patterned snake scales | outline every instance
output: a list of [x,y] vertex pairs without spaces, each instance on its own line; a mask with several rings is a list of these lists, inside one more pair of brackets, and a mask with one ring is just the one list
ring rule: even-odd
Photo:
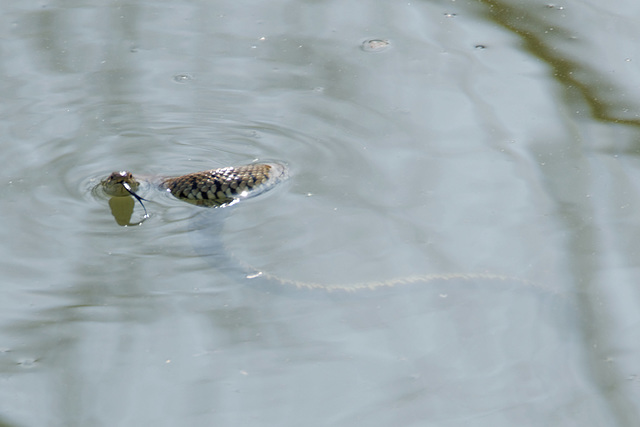
[[[214,169],[175,177],[159,178],[151,183],[181,200],[203,207],[218,207],[229,206],[244,198],[253,197],[271,188],[288,177],[286,166],[275,163],[266,163]],[[259,271],[242,262],[244,272],[250,272],[246,277],[262,277],[282,285],[292,285],[298,288],[351,291],[395,286],[400,284],[421,283],[438,280],[443,281],[456,279],[469,280],[509,281],[527,285],[541,286],[527,280],[497,274],[483,273],[460,273],[417,275],[383,281],[362,282],[345,285],[312,283],[282,278],[268,273]],[[113,199],[128,199],[132,211],[133,203],[130,196],[134,196],[141,203],[142,198],[135,193],[142,182],[129,172],[123,171],[113,173],[99,184],[105,194]],[[133,225],[124,223],[120,225]]]

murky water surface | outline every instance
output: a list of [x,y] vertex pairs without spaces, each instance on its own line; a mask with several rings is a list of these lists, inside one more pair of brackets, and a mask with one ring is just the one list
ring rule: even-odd
[[[640,180],[638,8],[637,2],[440,1],[100,2],[87,0],[72,2],[4,1],[0,15],[2,148],[1,170],[0,397],[0,424],[10,426],[330,425],[335,426],[640,426],[637,326],[640,322],[639,184]],[[130,170],[136,174],[173,175],[256,161],[286,162],[291,178],[268,193],[224,209],[202,209],[173,200],[150,187],[140,192],[151,216],[142,225],[122,227],[111,214],[108,200],[91,189],[112,170]],[[131,222],[139,221],[144,211],[136,204]]]

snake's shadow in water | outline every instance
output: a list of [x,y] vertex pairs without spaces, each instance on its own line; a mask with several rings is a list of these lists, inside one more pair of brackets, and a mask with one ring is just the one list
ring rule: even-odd
[[224,233],[225,223],[236,209],[237,204],[223,207],[203,209],[190,219],[188,229],[191,243],[196,254],[214,269],[220,272],[226,283],[237,284],[259,288],[271,292],[283,292],[282,285],[272,283],[267,279],[259,276],[256,271],[252,271],[242,265],[240,261],[233,256],[230,250],[224,243]]
[[218,270],[222,271],[233,278],[241,278],[243,271],[240,265],[235,262],[228,252],[223,240],[224,225],[235,206],[229,206],[222,208],[213,208],[200,211],[189,220],[188,231],[191,243],[197,255],[203,258],[213,267]]
[[426,292],[435,298],[444,298],[455,293],[468,299],[476,295],[482,300],[482,295],[497,303],[502,298],[507,301],[524,297],[533,298],[544,306],[555,311],[561,306],[566,310],[568,300],[553,290],[539,284],[511,277],[504,277],[500,279],[480,275],[447,279],[433,276],[413,283],[391,286],[385,286],[374,289],[340,290],[312,289],[281,283],[269,277],[268,271],[263,276],[258,271],[244,266],[242,260],[237,259],[224,243],[224,224],[238,206],[232,205],[226,207],[209,209],[199,212],[190,219],[188,228],[192,246],[197,255],[221,274],[211,276],[219,278],[212,285],[238,285],[272,294],[285,295],[290,298],[317,298],[343,301],[354,299],[376,299],[381,300],[397,294],[412,295],[422,292]]
[[[189,221],[188,230],[192,246],[196,254],[215,270],[222,274],[214,276],[226,278],[211,284],[230,284],[243,286],[263,292],[282,295],[295,298],[304,298],[312,296],[316,298],[342,299],[357,295],[361,299],[369,296],[378,298],[390,290],[362,290],[357,292],[351,291],[331,291],[320,289],[312,289],[281,283],[260,273],[260,271],[249,267],[236,257],[224,243],[225,223],[237,208],[237,204],[225,207],[206,209],[193,216]],[[248,246],[252,242],[247,242]]]
[[[196,214],[189,220],[188,231],[190,241],[196,255],[202,258],[209,266],[217,271],[220,275],[211,275],[217,279],[211,282],[211,286],[240,286],[266,293],[282,295],[293,299],[311,297],[315,299],[331,299],[338,298],[342,299],[346,296],[358,294],[360,298],[364,298],[368,292],[329,292],[325,290],[301,288],[291,285],[286,285],[261,275],[259,271],[242,264],[242,260],[238,259],[225,244],[225,223],[238,207],[236,204],[228,206],[204,209]],[[381,296],[380,292],[368,293],[377,297]],[[248,240],[247,245],[252,244]]]

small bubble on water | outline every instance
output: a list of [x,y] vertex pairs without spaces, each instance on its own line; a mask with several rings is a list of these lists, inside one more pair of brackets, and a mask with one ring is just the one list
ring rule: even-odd
[[474,46],[475,49],[480,50],[486,49],[486,45],[480,44],[478,44]]
[[444,12],[444,16],[448,18],[452,18],[457,16],[457,14],[455,13],[447,13],[449,12],[445,13]]
[[380,39],[369,39],[364,41],[361,45],[362,50],[369,52],[379,52],[384,50],[390,46],[390,42],[388,40]]
[[173,80],[178,83],[185,83],[193,79],[193,78],[190,74],[184,73],[180,73],[173,76]]

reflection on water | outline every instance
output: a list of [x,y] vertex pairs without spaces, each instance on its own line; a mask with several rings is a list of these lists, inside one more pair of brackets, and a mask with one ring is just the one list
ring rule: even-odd
[[[120,3],[107,6],[89,1],[77,7],[17,3],[4,8],[2,90],[4,126],[2,177],[3,296],[0,303],[0,423],[8,425],[210,425],[354,425],[638,425],[634,327],[637,323],[637,234],[638,176],[635,50],[636,30],[631,5],[619,4],[614,12],[594,3],[544,5],[520,0],[473,2],[281,2],[249,5],[223,1],[162,4]],[[151,217],[138,227],[119,227],[109,213],[109,201],[90,193],[98,180],[117,169],[152,175],[172,175],[278,158],[290,164],[292,179],[270,192],[227,209],[204,210],[141,191]],[[294,283],[342,284],[387,282],[408,277],[422,277],[413,283],[354,292],[296,289]],[[134,223],[145,211],[126,197],[118,223]]]

